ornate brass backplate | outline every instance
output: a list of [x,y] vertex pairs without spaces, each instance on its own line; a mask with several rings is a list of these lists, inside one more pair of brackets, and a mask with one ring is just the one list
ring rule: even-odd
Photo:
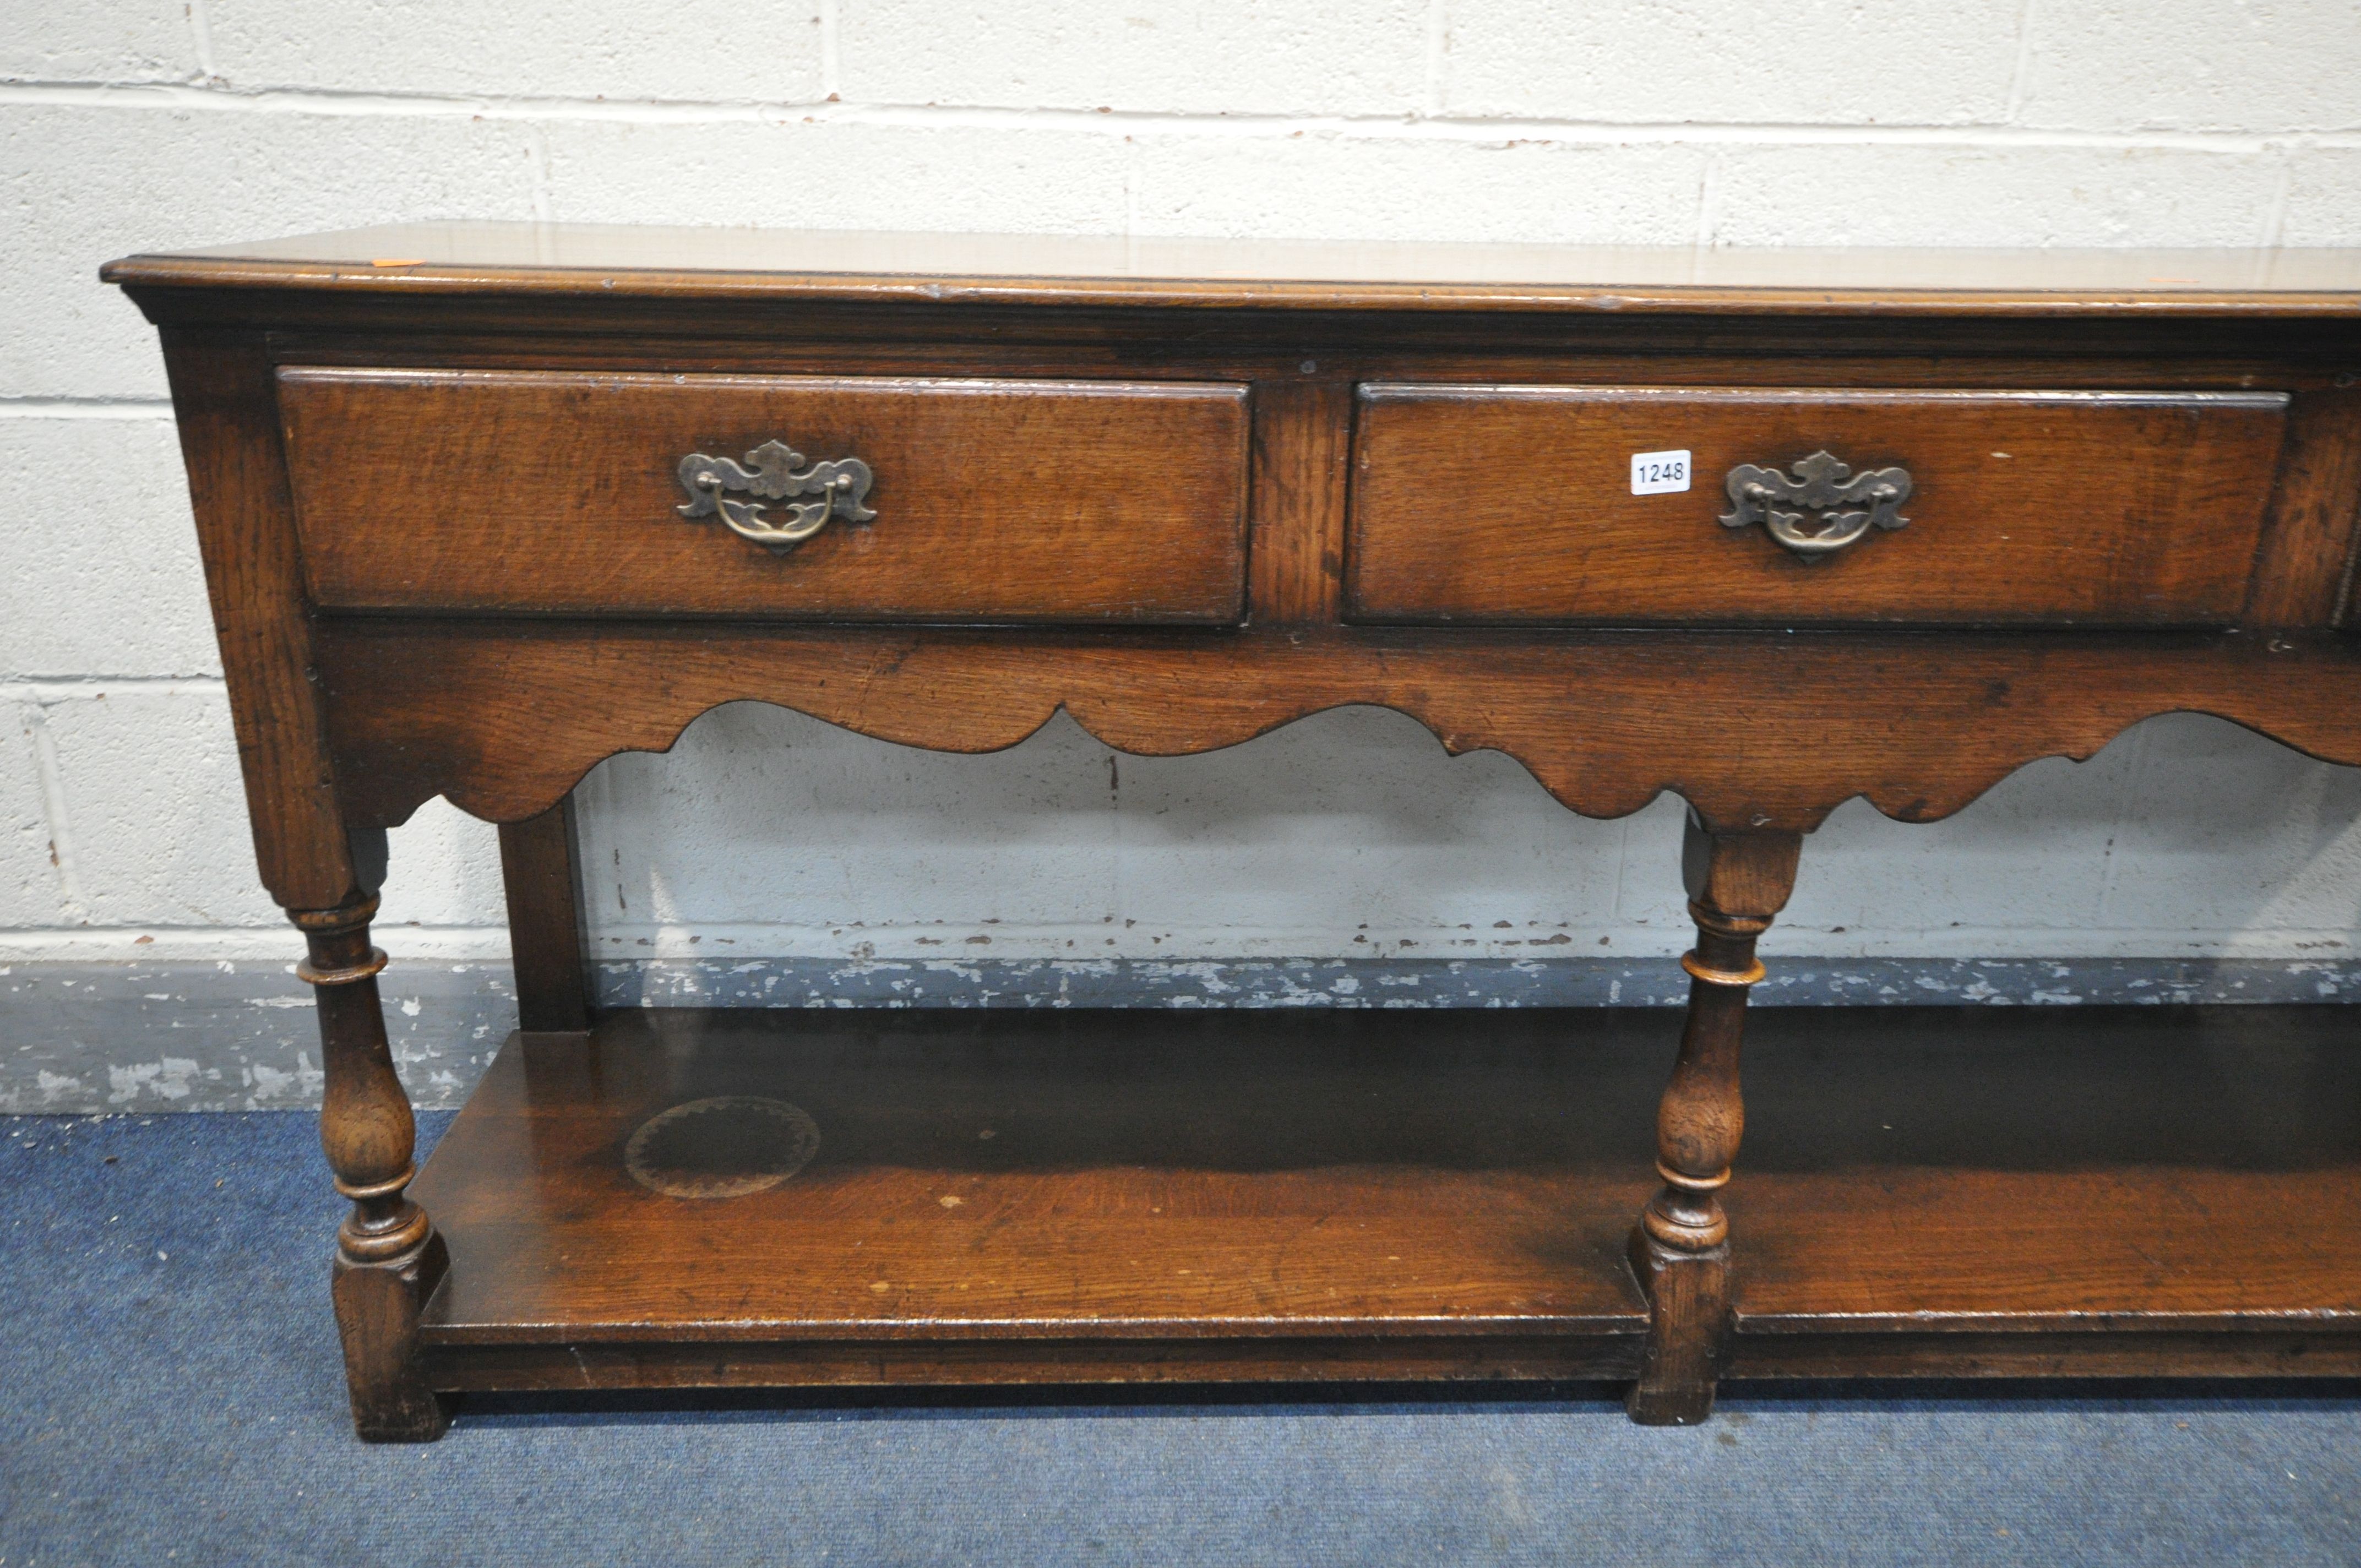
[[[675,510],[688,519],[717,515],[733,533],[781,554],[818,532],[832,516],[849,522],[870,522],[877,514],[862,504],[873,479],[871,468],[856,456],[815,463],[802,469],[803,455],[775,439],[747,452],[744,464],[696,452],[680,460],[677,477],[691,499]],[[796,496],[818,496],[819,499],[789,505],[785,522],[765,516],[762,500],[779,500]],[[724,491],[744,492],[763,499],[735,501]]]
[[[1733,510],[1718,520],[1728,527],[1742,528],[1760,521],[1777,543],[1809,560],[1841,550],[1860,541],[1872,525],[1883,530],[1899,529],[1909,521],[1897,510],[1913,493],[1913,479],[1906,469],[1894,466],[1853,476],[1850,467],[1823,449],[1794,464],[1793,474],[1751,465],[1739,465],[1729,471],[1725,484]],[[1807,532],[1804,510],[1780,510],[1780,502],[1825,514]],[[1829,510],[1860,505],[1860,510]]]

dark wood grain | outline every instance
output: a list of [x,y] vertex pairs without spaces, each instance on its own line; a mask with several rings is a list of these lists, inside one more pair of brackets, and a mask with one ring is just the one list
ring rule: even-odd
[[[456,1266],[433,1313],[436,1343],[545,1343],[551,1338],[845,1341],[996,1339],[1222,1341],[1250,1361],[1245,1343],[1367,1332],[1433,1340],[1631,1337],[1643,1326],[1641,1301],[1620,1259],[1622,1234],[1644,1190],[1629,1156],[1645,1146],[1547,1030],[1461,1036],[1449,1075],[1412,1033],[1339,1022],[1110,1015],[875,1016],[836,1022],[792,1014],[630,1013],[599,1024],[587,1049],[520,1036],[439,1146],[422,1190],[456,1247]],[[673,1103],[744,1093],[788,1100],[815,1119],[820,1152],[806,1170],[773,1190],[730,1201],[667,1199],[633,1184],[621,1156],[632,1129]],[[1299,1354],[1283,1346],[1258,1351],[1268,1367]]]
[[367,1442],[430,1441],[443,1433],[449,1413],[423,1375],[419,1331],[422,1308],[445,1276],[448,1255],[425,1211],[407,1192],[414,1173],[415,1117],[392,1062],[376,978],[388,959],[368,940],[378,901],[374,892],[341,909],[291,911],[306,939],[307,956],[296,973],[314,987],[324,1076],[320,1137],[338,1193],[352,1203],[337,1232],[332,1288],[356,1432]]
[[1262,383],[1256,392],[1250,603],[1252,619],[1259,625],[1324,625],[1336,621],[1346,514],[1351,388],[1339,380],[1304,380]]
[[[1243,387],[858,378],[582,377],[537,373],[285,370],[280,389],[310,584],[321,604],[342,608],[840,617],[861,620],[1235,621],[1243,611],[1247,422]],[[680,460],[697,451],[734,459],[774,439],[810,459],[862,458],[875,473],[870,523],[835,522],[784,555],[730,534],[715,521],[681,518]]]
[[430,1353],[434,1383],[446,1391],[581,1391],[730,1388],[939,1388],[967,1387],[1180,1386],[1433,1382],[1447,1391],[1455,1385],[1545,1386],[1629,1378],[1636,1363],[1636,1337],[1607,1334],[1462,1334],[1409,1330],[1373,1335],[1350,1323],[1345,1332],[1265,1337],[1061,1339],[1046,1325],[1021,1337],[970,1340],[906,1339],[884,1344],[857,1340],[577,1340],[558,1350],[544,1343],[437,1343]]
[[1685,828],[1682,870],[1697,940],[1681,962],[1692,979],[1680,1049],[1657,1113],[1657,1171],[1664,1182],[1641,1215],[1629,1243],[1632,1266],[1651,1301],[1651,1330],[1641,1370],[1627,1397],[1627,1411],[1642,1425],[1693,1425],[1709,1415],[1730,1313],[1730,1226],[1719,1195],[1729,1186],[1745,1123],[1739,1064],[1750,989],[1766,974],[1755,946],[1792,893],[1801,850],[1800,835],[1782,832],[1712,833],[1692,814]]
[[298,539],[288,495],[270,361],[260,336],[169,331],[164,335],[165,359],[241,763],[261,882],[282,908],[334,908],[361,895],[329,755],[325,706],[313,680],[312,638]]
[[2298,1322],[2181,1332],[2143,1325],[2136,1332],[2085,1332],[2042,1333],[1907,1330],[1889,1333],[1814,1332],[1766,1335],[1750,1334],[1742,1319],[1726,1348],[1723,1381],[1756,1378],[2038,1378],[2169,1380],[2208,1378],[2361,1378],[2361,1335]]
[[[2155,1328],[2234,1318],[2252,1327],[2301,1328],[2318,1312],[2350,1320],[2361,1313],[2361,1229],[2341,1222],[2304,1225],[2308,1245],[2292,1249],[2255,1224],[2230,1226],[2224,1217],[2268,1214],[2285,1203],[2286,1174],[2268,1169],[2191,1170],[2160,1161],[2117,1164],[2084,1173],[2070,1196],[2054,1172],[1893,1168],[1880,1175],[1873,1223],[1865,1223],[1862,1190],[1847,1172],[1749,1174],[1729,1200],[1734,1225],[1746,1225],[1741,1309],[1749,1333],[1808,1332],[1839,1323],[1850,1332],[1906,1332],[1939,1318],[1949,1330],[2092,1331],[2121,1316]],[[2305,1176],[2301,1185],[2325,1211],[2346,1216],[2361,1209],[2361,1169],[2350,1166]],[[2093,1225],[2094,1214],[2114,1215],[2114,1226]],[[1907,1234],[1914,1245],[1896,1248],[1891,1238]]]
[[1899,633],[1437,634],[1290,629],[1206,638],[744,630],[723,641],[686,627],[487,626],[374,620],[323,622],[320,666],[357,811],[393,823],[438,793],[488,820],[514,820],[548,808],[599,759],[622,750],[664,751],[697,716],[729,700],[768,700],[879,738],[949,751],[992,751],[1022,740],[1061,707],[1101,740],[1122,751],[1166,756],[1235,744],[1311,712],[1350,703],[1380,703],[1421,719],[1453,753],[1496,748],[1517,759],[1565,805],[1594,817],[1627,815],[1668,790],[1686,797],[1714,828],[1807,830],[1856,794],[1901,820],[1929,821],[1955,812],[2017,768],[2043,755],[2090,756],[2141,718],[2179,709],[2216,714],[2333,761],[2361,763],[2361,653],[2343,638],[2314,635],[1964,636],[1944,641]]
[[383,833],[368,828],[357,842],[336,781],[278,431],[270,362],[259,338],[172,331],[165,334],[166,356],[263,883],[303,932],[308,955],[296,972],[315,987],[324,1084],[320,1136],[338,1190],[353,1205],[337,1231],[331,1288],[356,1431],[366,1441],[428,1441],[443,1431],[448,1414],[422,1375],[417,1323],[422,1304],[441,1278],[445,1254],[427,1215],[408,1195],[414,1128],[411,1107],[391,1062],[375,978],[386,959],[368,940],[383,867]]
[[[453,1249],[453,1274],[422,1327],[438,1387],[576,1387],[1632,1375],[1645,1311],[1620,1253],[1630,1212],[1645,1193],[1646,1120],[1677,1028],[1667,1013],[1487,1014],[626,1014],[601,1024],[588,1044],[513,1039],[419,1179]],[[2350,1374],[2361,1340],[2361,1064],[2336,1008],[1769,1010],[1752,1014],[1749,1176],[1727,1195],[1737,1234],[1732,1375],[1841,1365],[1834,1342],[1890,1375],[2047,1370],[2142,1374],[2188,1365]],[[667,1104],[729,1092],[784,1097],[815,1117],[820,1154],[772,1190],[718,1201],[666,1199],[635,1188],[621,1167],[630,1131]],[[2328,1199],[2304,1234],[2252,1223],[2253,1202],[2293,1181]],[[1864,1223],[1861,1193],[1892,1194],[1877,1223]]]
[[[1347,615],[1364,620],[1557,622],[2230,624],[2244,608],[2287,414],[2283,394],[1962,393],[1409,386],[1363,387],[1348,554]],[[1723,476],[1742,464],[1781,470],[1824,450],[1860,473],[1898,465],[1914,479],[1904,528],[1874,531],[1838,554],[1809,558],[1784,548],[1761,527],[1728,528]],[[1670,448],[1693,453],[1693,488],[1682,494],[1631,494],[1631,456]]]
[[570,794],[555,806],[535,817],[499,826],[499,839],[521,1026],[526,1032],[577,1032],[588,1028],[592,991],[584,939],[585,925],[577,856],[578,839],[574,798]]
[[2112,318],[2032,323],[1984,318],[1793,319],[1774,316],[1629,318],[1609,313],[1446,316],[1341,311],[1272,318],[1250,312],[1043,310],[983,305],[797,305],[789,309],[712,297],[637,302],[599,298],[534,300],[262,294],[192,290],[134,294],[161,322],[269,327],[280,364],[361,368],[531,368],[583,373],[934,376],[1225,381],[1290,385],[1312,381],[1595,386],[1978,389],[2334,390],[2354,364],[2361,325],[2286,320],[2149,322]]
[[2349,375],[2344,389],[2307,390],[2292,399],[2290,427],[2245,614],[2246,624],[2264,628],[2344,625],[2346,619],[2345,595],[2352,576],[2357,523],[2361,523],[2361,391],[2353,390]]

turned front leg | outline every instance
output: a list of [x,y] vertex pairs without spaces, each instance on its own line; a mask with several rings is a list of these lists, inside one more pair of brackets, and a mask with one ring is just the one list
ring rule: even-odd
[[1754,945],[1790,895],[1800,851],[1800,836],[1791,832],[1713,833],[1691,815],[1684,841],[1684,877],[1697,929],[1697,947],[1681,960],[1692,981],[1680,1053],[1659,1109],[1657,1169],[1664,1183],[1644,1210],[1631,1240],[1632,1263],[1650,1301],[1651,1321],[1641,1375],[1626,1399],[1629,1415],[1643,1424],[1688,1424],[1704,1420],[1712,1408],[1719,1359],[1730,1315],[1730,1227],[1718,1193],[1730,1179],[1742,1129],[1740,1052],[1748,991],[1764,973]]
[[415,1125],[410,1102],[395,1071],[375,980],[388,959],[368,938],[378,899],[371,895],[338,909],[290,911],[307,940],[309,955],[298,974],[315,987],[325,1079],[320,1135],[337,1189],[353,1205],[339,1227],[332,1288],[357,1431],[367,1441],[422,1441],[440,1436],[447,1421],[445,1408],[421,1375],[418,1339],[420,1310],[446,1268],[446,1252],[424,1212],[405,1194],[412,1177]]

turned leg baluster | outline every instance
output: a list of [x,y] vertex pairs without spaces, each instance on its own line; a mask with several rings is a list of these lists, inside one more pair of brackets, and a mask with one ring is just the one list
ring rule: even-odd
[[305,936],[309,953],[301,973],[315,989],[325,1080],[321,1137],[338,1187],[354,1206],[340,1228],[332,1286],[357,1426],[363,1438],[430,1439],[443,1429],[444,1410],[420,1374],[417,1348],[419,1310],[445,1272],[446,1253],[424,1214],[408,1197],[415,1126],[388,1046],[375,978],[384,960],[367,939],[386,864],[386,833],[344,809],[330,729],[331,689],[321,670],[287,472],[276,353],[259,328],[205,325],[165,329],[165,353],[263,884]]
[[1684,843],[1684,877],[1697,933],[1696,948],[1681,962],[1693,980],[1679,1056],[1658,1111],[1658,1169],[1664,1184],[1647,1206],[1631,1237],[1631,1260],[1651,1304],[1651,1325],[1641,1375],[1626,1399],[1631,1418],[1645,1424],[1689,1424],[1709,1415],[1730,1305],[1729,1224],[1718,1194],[1730,1179],[1742,1129],[1740,1050],[1749,988],[1764,976],[1754,946],[1792,891],[1801,836],[1786,832],[1712,833],[1691,815]]
[[374,1441],[431,1440],[445,1429],[447,1411],[422,1376],[417,1345],[419,1312],[446,1267],[446,1252],[423,1210],[405,1195],[413,1175],[414,1118],[392,1062],[375,979],[388,960],[368,939],[379,899],[371,894],[337,909],[289,911],[310,949],[298,975],[315,987],[325,1079],[320,1135],[337,1189],[354,1206],[339,1226],[332,1287],[357,1429],[363,1438]]

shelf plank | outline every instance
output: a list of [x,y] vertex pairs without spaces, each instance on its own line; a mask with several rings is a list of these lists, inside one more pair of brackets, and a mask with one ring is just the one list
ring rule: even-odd
[[[1679,1025],[1671,1012],[1240,1013],[636,1011],[603,1020],[588,1037],[513,1036],[413,1189],[450,1244],[453,1266],[423,1327],[439,1384],[458,1388],[916,1383],[1620,1377],[1631,1375],[1646,1320],[1622,1247],[1651,1180],[1649,1128]],[[2326,1007],[1762,1010],[1750,1045],[1748,1140],[1730,1194],[1739,1294],[1730,1376],[2361,1372],[2361,1056],[2344,1009]],[[646,1189],[628,1170],[632,1133],[671,1106],[728,1095],[790,1102],[818,1128],[817,1153],[791,1178],[738,1198],[676,1198]],[[708,1139],[711,1173],[728,1174],[734,1146]]]
[[[1254,1340],[1369,1335],[1631,1338],[1644,1330],[1644,1307],[1620,1259],[1624,1233],[1645,1193],[1645,1074],[1625,1074],[1614,1104],[1598,1098],[1554,1029],[1524,1027],[1490,1041],[1460,1030],[1471,1071],[1438,1074],[1431,1027],[1374,1031],[1337,1020],[1202,1019],[1183,1015],[640,1013],[603,1021],[588,1043],[513,1038],[437,1150],[416,1190],[453,1248],[450,1281],[430,1308],[430,1338],[438,1344],[665,1341]],[[729,1199],[668,1198],[634,1181],[624,1156],[632,1131],[669,1105],[734,1094],[788,1101],[818,1126],[818,1153],[803,1171],[766,1190]],[[1564,1107],[1588,1098],[1600,1135],[1589,1148]]]
[[[1938,1320],[1946,1330],[2168,1329],[2186,1326],[2361,1327],[2361,1228],[2340,1217],[2361,1213],[2361,1171],[2349,1168],[2291,1180],[2283,1173],[2139,1165],[2070,1173],[1910,1168],[1759,1177],[1730,1211],[1747,1248],[1739,1311],[1748,1332],[1914,1330]],[[2295,1208],[2339,1220],[2320,1226],[2297,1219]],[[2293,1220],[2314,1234],[2290,1237],[2279,1223]]]
[[1949,1328],[2184,1327],[2169,1321],[2361,1321],[2361,1046],[2347,1009],[2324,1006],[1993,1010],[1854,1014],[1791,1034],[1797,1014],[1764,1014],[1749,1074],[1750,1139],[1729,1198],[1734,1230],[1743,1237],[1739,1310],[1744,1332]]

